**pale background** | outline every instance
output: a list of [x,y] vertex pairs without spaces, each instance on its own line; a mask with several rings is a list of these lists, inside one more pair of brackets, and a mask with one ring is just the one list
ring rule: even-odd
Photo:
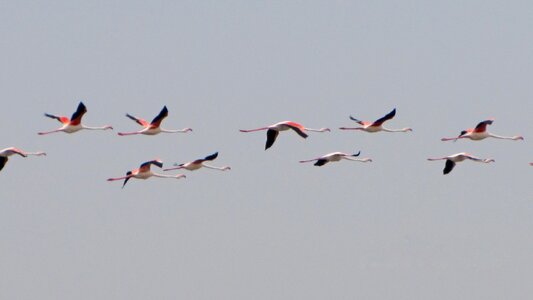
[[[16,146],[29,151],[45,150],[48,157],[12,158],[0,174],[0,299],[527,299],[533,292],[533,168],[527,165],[532,160],[533,2],[527,1],[189,1],[0,1],[0,116],[2,148]],[[213,165],[232,165],[230,173],[207,170],[188,172],[186,180],[131,180],[123,191],[120,182],[107,183],[107,177],[120,176],[147,160],[159,157],[168,165],[203,157],[216,151],[221,153]],[[70,116],[81,99],[89,108],[84,120],[87,125],[113,124],[115,131],[38,136],[36,132],[57,128],[60,123],[42,116],[44,112]],[[168,128],[193,127],[193,134],[119,137],[115,133],[140,128],[123,115],[127,112],[151,120],[167,104],[170,116],[162,123]],[[332,133],[311,133],[306,141],[291,132],[283,132],[273,147],[264,152],[265,132],[244,134],[237,129],[265,126],[283,120],[294,120],[310,127],[332,127]],[[442,136],[453,136],[489,117],[495,117],[491,132],[505,135],[524,134],[525,142],[492,140],[441,143]],[[341,132],[338,127],[355,125],[347,116],[373,121],[396,107],[399,111],[388,127],[414,127],[414,133],[385,133]],[[464,151],[496,159],[496,164],[461,163],[450,175],[442,176],[443,162],[426,162],[426,158]],[[359,151],[375,160],[370,164],[344,162],[317,167],[296,162],[334,151]]]

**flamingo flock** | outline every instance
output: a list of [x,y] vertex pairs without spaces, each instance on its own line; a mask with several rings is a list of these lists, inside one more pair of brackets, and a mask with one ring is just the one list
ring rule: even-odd
[[[267,135],[265,150],[272,147],[281,131],[291,130],[304,139],[308,137],[307,132],[332,132],[329,128],[312,129],[292,121],[282,121],[269,126],[252,129],[241,129],[240,132],[247,133],[261,131],[266,131]],[[57,129],[38,133],[40,135],[46,135],[57,132],[74,133],[83,129],[88,130],[113,130],[113,126],[107,125],[97,127],[85,126],[82,122],[82,118],[87,112],[87,107],[81,101],[71,118],[45,113],[46,117],[58,120],[63,125]],[[118,136],[141,135],[156,135],[160,133],[184,133],[191,132],[192,128],[176,129],[172,130],[161,128],[161,122],[168,117],[168,110],[165,105],[157,116],[149,123],[145,120],[127,113],[126,117],[134,121],[144,128],[137,131],[127,132],[119,132]],[[456,141],[462,139],[467,139],[478,141],[489,138],[512,140],[525,140],[522,135],[508,136],[495,135],[487,131],[487,127],[493,124],[494,119],[488,119],[478,123],[476,127],[460,131],[459,136],[442,138],[441,141]],[[123,180],[122,189],[131,178],[142,179],[147,179],[152,177],[177,179],[186,178],[184,174],[171,175],[156,173],[151,170],[152,166],[163,168],[163,162],[159,159],[154,159],[141,164],[139,168],[128,171],[125,176],[109,178],[106,181],[118,181]],[[363,131],[371,133],[382,132],[413,132],[412,128],[408,127],[397,129],[391,129],[383,126],[385,122],[394,118],[396,114],[396,109],[373,122],[362,121],[352,116],[348,117],[361,126],[357,127],[340,127],[339,130],[348,130]],[[355,153],[334,152],[311,159],[298,161],[302,163],[314,162],[314,166],[323,166],[328,163],[344,160],[367,163],[372,162],[372,158],[359,158],[361,151]],[[443,170],[444,175],[448,174],[453,170],[457,163],[468,160],[486,164],[496,161],[490,158],[480,158],[465,152],[461,152],[451,155],[426,159],[430,161],[445,160],[445,166]],[[163,169],[164,172],[183,169],[193,171],[204,168],[226,171],[231,170],[230,166],[217,167],[206,163],[214,161],[220,153],[216,152],[203,158],[184,163],[175,163],[173,167]],[[31,156],[45,156],[46,152],[27,152],[11,146],[0,151],[0,171],[4,168],[10,156],[17,155],[24,157]],[[533,166],[533,161],[529,165]]]

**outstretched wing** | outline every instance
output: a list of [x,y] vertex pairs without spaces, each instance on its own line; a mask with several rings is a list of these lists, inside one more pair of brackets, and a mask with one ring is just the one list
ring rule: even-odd
[[166,118],[168,115],[168,110],[166,106],[163,107],[163,108],[157,116],[152,120],[151,125],[156,127],[160,126],[160,124],[164,118]]
[[145,172],[150,170],[150,167],[152,164],[160,168],[164,167],[163,166],[163,164],[161,161],[157,160],[153,160],[151,161],[150,161],[142,163],[139,169],[140,172]]
[[127,177],[125,178],[123,184],[122,188],[124,188],[124,187],[131,177],[130,175],[133,173],[130,171],[129,170],[126,174]]
[[211,161],[217,158],[218,154],[218,152],[217,152],[213,154],[205,157],[204,160],[207,161]]
[[0,157],[0,172],[3,169],[8,160],[8,157]]
[[349,118],[357,123],[361,125],[365,125],[366,124],[362,121],[353,117],[350,115]]
[[397,109],[393,109],[392,111],[383,117],[379,119],[374,122],[373,122],[372,126],[380,126],[386,121],[391,119],[395,116],[396,110]]
[[58,120],[60,122],[63,124],[66,124],[70,122],[68,121],[70,121],[68,117],[60,116],[56,116],[51,114],[45,113],[44,115],[47,117]]
[[267,139],[265,147],[265,151],[266,150],[271,147],[274,143],[278,135],[279,135],[279,131],[271,129],[268,129],[267,132]]
[[286,126],[287,126],[293,130],[299,135],[303,138],[307,138],[308,136],[302,129],[301,127],[295,126],[291,124],[286,124]]
[[73,125],[79,125],[83,116],[87,111],[87,110],[83,102],[80,102],[77,108],[76,112],[74,112],[70,120],[70,124]]
[[321,166],[325,165],[328,161],[327,159],[318,159],[314,165],[317,166]]
[[149,125],[147,121],[143,119],[135,117],[135,116],[128,114],[126,114],[126,118],[127,117],[142,126],[145,127]]
[[485,132],[486,130],[487,125],[491,125],[493,122],[493,120],[485,120],[481,122],[475,127],[474,131],[479,133],[481,132]]
[[451,160],[447,159],[445,165],[445,169],[444,167],[443,173],[444,175],[450,173],[453,169],[455,167],[456,163]]

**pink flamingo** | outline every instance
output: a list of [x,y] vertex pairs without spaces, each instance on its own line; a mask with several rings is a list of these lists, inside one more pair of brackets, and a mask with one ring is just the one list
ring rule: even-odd
[[220,167],[216,167],[205,164],[206,161],[212,161],[216,159],[218,155],[218,152],[214,153],[214,154],[207,156],[206,157],[202,159],[198,159],[190,162],[179,164],[176,163],[173,165],[177,167],[172,168],[164,169],[164,171],[167,171],[179,169],[185,169],[190,171],[194,171],[199,169],[203,167],[213,169],[224,171],[232,169],[228,166]]
[[457,163],[468,159],[477,162],[486,163],[495,162],[495,160],[493,159],[483,159],[473,156],[470,154],[462,152],[463,153],[459,153],[443,157],[437,158],[428,158],[429,161],[446,160],[445,167],[443,170],[443,174],[447,174],[451,172]]
[[130,178],[147,179],[153,176],[160,178],[173,178],[178,179],[187,177],[183,174],[171,175],[165,175],[156,173],[151,171],[150,166],[154,165],[162,169],[163,165],[163,162],[157,159],[155,160],[147,161],[140,165],[139,169],[135,169],[126,173],[126,176],[115,178],[110,178],[106,180],[109,181],[124,180],[122,188],[123,188]]
[[400,129],[390,129],[383,127],[383,123],[393,118],[396,113],[396,109],[393,109],[392,111],[383,117],[373,122],[362,121],[351,116],[350,115],[350,119],[363,126],[361,127],[357,127],[353,128],[347,127],[341,127],[338,129],[345,130],[359,130],[371,133],[382,131],[389,132],[408,132],[413,130],[407,127]]
[[127,117],[136,122],[144,128],[140,130],[135,132],[130,132],[124,133],[120,132],[117,134],[121,136],[141,134],[148,135],[154,135],[158,134],[162,132],[167,133],[185,133],[193,130],[190,128],[185,128],[181,130],[169,130],[161,128],[160,125],[164,118],[168,117],[168,110],[165,105],[158,115],[153,119],[151,123],[148,123],[145,119],[138,118],[129,114],[126,114]]
[[253,132],[258,131],[267,130],[267,139],[265,147],[265,151],[266,150],[271,147],[274,143],[280,131],[285,131],[291,129],[295,131],[299,135],[303,138],[307,138],[308,136],[304,131],[323,132],[328,132],[332,131],[328,128],[313,129],[304,127],[304,126],[298,123],[290,121],[284,121],[269,126],[255,129],[245,130],[240,130],[240,132]]
[[366,162],[372,162],[372,159],[368,158],[364,158],[360,159],[354,157],[358,157],[360,154],[360,150],[359,152],[355,154],[351,154],[340,152],[335,152],[324,155],[320,157],[308,160],[304,160],[300,161],[300,163],[304,163],[309,162],[316,161],[314,165],[317,166],[322,166],[329,162],[337,162],[341,160],[341,159],[353,161]]
[[83,129],[92,130],[104,130],[113,129],[113,126],[107,125],[100,127],[91,127],[81,124],[82,117],[87,111],[86,106],[81,101],[77,108],[76,112],[74,112],[71,118],[63,116],[57,116],[46,113],[45,112],[45,116],[57,120],[63,124],[63,126],[55,130],[50,131],[46,132],[40,132],[37,134],[42,135],[58,132],[73,133]]
[[7,162],[10,156],[17,154],[23,157],[26,157],[30,155],[41,156],[46,155],[46,153],[44,152],[26,152],[17,148],[13,147],[9,147],[11,148],[6,148],[2,150],[0,150],[0,171],[3,169]]
[[487,126],[492,124],[494,120],[493,119],[489,119],[479,122],[475,128],[472,128],[461,131],[460,135],[458,137],[446,138],[442,138],[441,141],[452,141],[450,140],[456,141],[459,139],[467,138],[474,141],[482,140],[489,137],[500,139],[517,140],[524,140],[523,136],[513,136],[511,137],[495,135],[487,131]]

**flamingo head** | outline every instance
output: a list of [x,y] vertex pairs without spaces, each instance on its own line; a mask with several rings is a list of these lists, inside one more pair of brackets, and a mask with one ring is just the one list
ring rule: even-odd
[[522,140],[523,142],[524,138],[523,136],[516,136],[511,139],[516,140]]
[[174,177],[177,179],[186,178],[186,175],[184,174],[178,174]]

